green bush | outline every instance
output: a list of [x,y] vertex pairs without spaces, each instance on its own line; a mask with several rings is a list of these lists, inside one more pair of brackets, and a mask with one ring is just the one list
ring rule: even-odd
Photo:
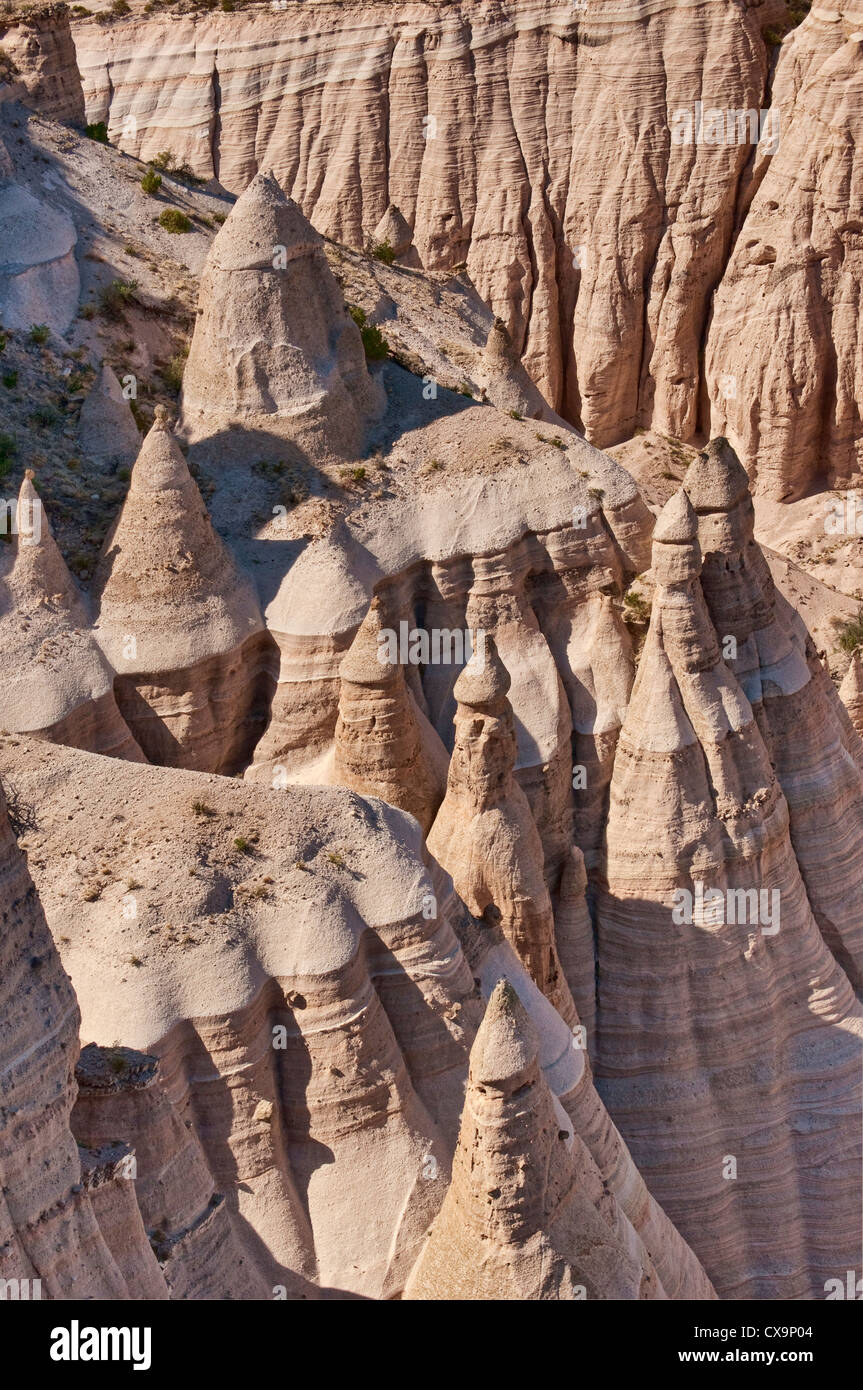
[[29,339],[32,343],[40,345],[45,344],[50,336],[50,330],[47,325],[33,325],[30,330]]
[[13,370],[4,374],[2,378],[3,386],[8,389],[12,389],[17,385],[18,379],[18,370]]
[[140,181],[140,185],[145,194],[152,196],[158,192],[162,184],[162,177],[151,168],[149,168]]
[[174,234],[189,233],[192,225],[189,217],[178,209],[168,208],[161,213],[158,219],[159,225],[169,232]]
[[863,606],[858,611],[856,617],[843,622],[839,619],[834,620],[834,625],[837,630],[837,647],[844,652],[852,653],[863,644]]
[[87,124],[85,132],[89,139],[108,145],[108,134],[106,122],[100,122]]
[[370,253],[372,257],[388,265],[393,264],[396,256],[396,252],[387,238],[383,242],[370,245]]
[[129,303],[135,301],[135,292],[137,288],[137,280],[125,281],[117,279],[101,289],[99,296],[100,310],[105,317],[115,321],[121,318],[124,310]]
[[363,345],[367,359],[374,361],[386,359],[389,352],[389,346],[377,326],[368,323],[365,312],[358,306],[349,306],[349,312],[360,330]]

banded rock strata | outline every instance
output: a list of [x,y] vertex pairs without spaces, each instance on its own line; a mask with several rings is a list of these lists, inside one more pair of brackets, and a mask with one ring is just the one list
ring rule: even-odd
[[[401,1292],[445,1194],[462,1106],[468,1054],[487,998],[503,975],[511,981],[538,1029],[540,1066],[556,1099],[547,1098],[577,1162],[589,1230],[599,1218],[610,1253],[623,1248],[619,1287],[636,1297],[642,1284],[671,1298],[711,1298],[711,1283],[643,1185],[593,1087],[583,1049],[573,1045],[572,1031],[533,984],[498,930],[471,922],[439,867],[423,853],[415,821],[383,804],[345,791],[291,788],[286,794],[174,769],[144,768],[64,750],[5,740],[2,765],[39,815],[27,849],[51,920],[70,924],[61,943],[81,1001],[85,1036],[117,1034],[159,1058],[159,1077],[153,1078],[150,1057],[121,1050],[122,1076],[88,1051],[81,1062],[82,1090],[72,1123],[91,1147],[122,1126],[135,1145],[140,1206],[149,1226],[158,1211],[168,1226],[152,1232],[161,1262],[172,1248],[179,1254],[178,1290],[188,1264],[198,1297],[219,1296],[241,1256],[243,1297],[261,1297],[261,1281],[299,1295],[394,1297]],[[195,1209],[212,1184],[224,1197],[225,1239],[199,1238],[197,1252],[175,1239],[184,1210]],[[93,861],[96,845],[110,874],[97,897],[81,895],[74,868]],[[135,872],[136,915],[123,914],[124,886]],[[231,845],[237,827],[254,837],[252,857]],[[373,1218],[356,1195],[372,1184],[376,1195]],[[430,895],[438,905],[433,919],[421,910]],[[57,855],[61,840],[75,859]]]
[[[598,1006],[596,1060],[599,1090],[645,1169],[647,1181],[707,1263],[720,1297],[818,1298],[838,1265],[859,1260],[861,1009],[847,977],[820,933],[792,843],[791,814],[770,756],[777,747],[769,716],[794,668],[810,676],[802,654],[776,636],[758,689],[724,662],[715,618],[718,575],[728,584],[744,583],[754,555],[732,540],[735,508],[749,503],[745,474],[722,441],[696,463],[658,521],[654,543],[656,593],[647,642],[616,753],[606,838],[605,879],[598,901]],[[762,627],[761,659],[767,658],[767,634]]]

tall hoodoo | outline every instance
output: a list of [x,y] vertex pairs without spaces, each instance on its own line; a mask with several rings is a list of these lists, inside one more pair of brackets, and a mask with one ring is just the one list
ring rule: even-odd
[[776,590],[764,554],[754,538],[754,511],[747,475],[727,439],[716,439],[692,462],[683,484],[698,518],[698,535],[704,558],[701,588],[727,664],[740,683],[760,727],[789,809],[791,838],[815,917],[834,955],[857,987],[863,982],[863,745],[850,723],[802,619]]
[[[360,332],[350,317],[324,254],[322,239],[271,173],[259,173],[241,196],[212,245],[201,282],[200,308],[183,382],[182,419],[191,441],[211,440],[235,421],[299,443],[312,454],[354,456],[361,449],[365,425],[382,412],[384,396],[379,382],[368,373]],[[229,449],[231,439],[218,441],[218,448]]]
[[104,545],[94,584],[98,605],[96,636],[117,674],[115,685],[121,710],[152,762],[230,774],[244,769],[265,723],[273,682],[269,670],[270,646],[253,586],[237,569],[210,521],[205,504],[169,426],[166,410],[159,406],[154,423],[141,448],[123,508]]
[[407,1282],[408,1299],[551,1300],[664,1298],[656,1273],[647,1271],[579,1186],[571,1134],[564,1130],[538,1063],[538,1035],[513,986],[503,978],[492,994],[472,1048],[464,1111],[450,1186],[427,1243]]
[[[695,508],[678,494],[657,522],[653,569],[659,582],[647,640],[615,760],[607,831],[606,878],[598,899],[598,1001],[597,1086],[651,1188],[696,1252],[702,1251],[720,1297],[823,1297],[823,1282],[839,1262],[859,1260],[857,1228],[861,1195],[855,1096],[859,1083],[863,1015],[847,978],[827,948],[811,911],[789,835],[789,813],[751,704],[723,657],[700,582]],[[690,498],[717,506],[711,520],[719,532],[742,497],[734,471],[714,448]],[[810,1118],[815,1086],[828,1097],[831,1162],[825,1163],[825,1131],[814,1132]]]
[[575,1008],[556,951],[552,905],[544,875],[544,859],[541,841],[526,797],[514,777],[516,742],[512,709],[507,696],[511,680],[493,638],[487,635],[455,682],[455,743],[449,769],[446,795],[428,838],[429,849],[452,876],[458,893],[473,913],[498,923],[537,984],[568,1021],[576,1022]]
[[113,690],[113,673],[90,632],[90,616],[53,536],[43,504],[28,473],[22,482],[15,513],[15,533],[0,555],[0,644],[5,655],[0,675],[0,727],[136,762],[146,760],[118,709]]
[[398,660],[391,660],[387,642],[381,599],[375,597],[339,669],[340,685],[339,717],[336,724],[334,770],[336,781],[365,795],[374,795],[414,815],[427,835],[443,797],[446,783],[446,752],[438,736],[421,714],[406,684],[404,670]]

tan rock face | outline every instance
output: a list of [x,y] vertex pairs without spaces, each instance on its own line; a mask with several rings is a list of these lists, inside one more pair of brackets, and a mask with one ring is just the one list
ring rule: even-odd
[[98,611],[94,633],[117,674],[115,688],[123,715],[152,762],[232,773],[245,767],[264,726],[272,689],[271,649],[252,584],[237,570],[211,524],[203,500],[162,413],[146,438],[134,468],[126,501],[104,545],[94,585]]
[[[128,1299],[131,1288],[108,1247],[82,1175],[80,1159],[68,1121],[75,1097],[74,1068],[77,1055],[79,1014],[74,992],[61,964],[28,870],[10,827],[5,796],[0,789],[0,893],[2,912],[0,988],[3,994],[0,1039],[0,1278],[13,1282],[41,1280],[41,1297],[62,1299]],[[142,1230],[138,1211],[131,1212],[127,1235],[131,1242]],[[29,1282],[23,1297],[40,1297]]]
[[728,666],[739,682],[758,723],[788,807],[791,840],[813,912],[828,945],[857,988],[863,978],[863,886],[859,880],[863,867],[863,749],[800,617],[776,590],[762,550],[753,537],[753,510],[745,471],[727,441],[717,440],[691,464],[684,486],[698,515],[698,532],[704,559],[700,585]]
[[[76,1135],[100,1155],[108,1138],[125,1138],[136,1154],[138,1203],[171,1297],[260,1297],[261,1281],[294,1297],[400,1294],[445,1196],[464,1098],[467,1058],[486,998],[506,975],[536,1028],[536,1123],[527,1124],[538,1154],[548,1144],[571,1152],[573,1165],[535,1212],[571,1260],[570,1237],[585,1229],[599,1244],[585,1275],[630,1295],[707,1299],[713,1291],[701,1267],[646,1190],[591,1083],[584,1052],[497,929],[473,923],[439,866],[423,854],[416,821],[382,804],[344,791],[291,787],[287,794],[172,769],[143,768],[144,781],[117,778],[102,760],[59,748],[47,759],[38,743],[6,742],[3,763],[34,807],[52,797],[52,821],[42,814],[30,849],[50,916],[60,922],[89,1037],[124,1036],[158,1058],[111,1047],[86,1050],[79,1070],[81,1093],[73,1119]],[[110,861],[115,881],[82,901],[70,860],[52,851],[55,833],[75,848],[75,865]],[[253,857],[234,848],[237,828],[253,837]],[[375,1191],[373,1212],[362,1196]]]
[[596,1209],[579,1182],[570,1131],[563,1129],[547,1084],[539,1069],[539,1038],[512,985],[502,980],[491,996],[471,1051],[469,1078],[451,1185],[426,1245],[407,1283],[407,1299],[539,1300],[664,1298],[655,1271],[644,1269]]
[[776,498],[800,498],[819,475],[835,486],[860,480],[863,436],[859,405],[863,383],[859,314],[863,268],[863,234],[854,210],[863,170],[863,86],[859,16],[844,0],[814,6],[801,26],[782,45],[773,88],[773,105],[781,112],[782,131],[779,151],[759,169],[759,185],[716,297],[706,359],[712,434],[727,434],[760,490]]
[[[199,315],[183,380],[182,422],[189,438],[197,442],[238,423],[302,442],[304,448],[350,456],[360,452],[366,423],[382,411],[381,385],[369,376],[359,330],[350,317],[324,257],[322,238],[309,224],[297,204],[286,198],[273,174],[257,174],[237,204],[212,245],[201,283]],[[213,380],[220,382],[217,394],[212,391]]]
[[[840,1120],[826,1168],[823,1136],[811,1125],[815,1091],[828,1095],[833,1113],[850,1117],[859,1080],[863,1017],[847,977],[824,942],[791,840],[789,808],[770,756],[779,764],[766,695],[753,706],[721,650],[729,650],[711,604],[707,563],[701,583],[699,545],[716,558],[718,540],[752,509],[743,471],[721,440],[686,478],[691,505],[680,497],[660,520],[653,565],[658,581],[649,634],[615,757],[607,831],[606,879],[598,901],[598,966],[597,1085],[650,1185],[695,1249],[703,1250],[720,1297],[818,1298],[838,1265],[860,1259],[855,1213],[861,1200],[857,1118]],[[745,582],[748,564],[739,544],[714,565],[728,583]],[[774,645],[770,668],[776,704],[794,658]],[[734,616],[746,613],[740,592]]]
[[18,69],[16,80],[23,86],[25,102],[48,119],[83,127],[85,117],[84,98],[70,26],[70,12],[67,4],[48,4],[30,11],[20,22],[5,30],[2,36],[3,48]]
[[398,660],[390,661],[380,601],[375,599],[339,669],[341,692],[335,734],[334,778],[337,782],[365,795],[376,796],[414,815],[427,835],[444,794],[448,757],[442,742],[417,708],[407,687],[403,667]]
[[857,733],[863,735],[863,666],[859,652],[854,652],[845,676],[839,689],[839,695],[849,715]]
[[[82,26],[75,34],[90,120],[107,119],[112,139],[144,159],[169,146],[201,174],[239,193],[261,168],[270,168],[320,232],[359,247],[394,202],[410,225],[421,264],[432,270],[466,261],[473,283],[507,327],[530,374],[549,403],[602,446],[652,422],[661,432],[687,437],[697,425],[701,343],[712,296],[729,252],[750,145],[675,144],[671,134],[675,111],[693,111],[695,101],[757,111],[764,105],[768,61],[760,30],[782,15],[773,3],[730,8],[703,1],[683,9],[674,4],[590,5],[581,13],[565,0],[511,1],[491,7],[476,0],[418,11],[412,4],[353,9],[347,26],[343,6],[303,6],[275,16],[152,19],[101,28]],[[158,85],[152,86],[154,55],[159,54]],[[130,114],[137,116],[134,134],[123,128]]]
[[120,383],[109,365],[103,364],[100,376],[83,403],[79,420],[78,433],[80,447],[91,457],[95,458],[107,468],[131,467],[137,457],[141,443],[140,435],[128,402],[124,397]]

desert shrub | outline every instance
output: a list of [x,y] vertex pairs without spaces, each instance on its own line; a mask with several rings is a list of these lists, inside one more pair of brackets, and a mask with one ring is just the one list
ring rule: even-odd
[[13,370],[3,374],[2,379],[3,386],[8,389],[12,389],[17,385],[18,379],[18,370]]
[[128,304],[135,301],[135,292],[137,288],[137,280],[125,281],[117,279],[101,289],[99,297],[100,310],[105,317],[114,320],[121,318]]
[[392,265],[397,254],[388,239],[385,239],[381,242],[373,244],[368,248],[371,256],[385,264]]
[[168,232],[175,234],[188,233],[191,229],[191,222],[188,216],[178,209],[168,208],[161,213],[158,219],[159,225]]
[[158,368],[159,374],[167,389],[177,394],[181,389],[186,360],[188,356],[188,347],[184,347],[176,352],[164,363]]
[[32,325],[29,334],[29,339],[31,343],[42,345],[46,343],[50,335],[50,330],[47,325],[42,324],[40,325]]
[[844,652],[852,653],[863,644],[863,606],[861,606],[854,618],[845,621],[834,619],[834,626],[837,632],[837,647]]
[[363,345],[367,359],[374,361],[386,359],[389,352],[389,346],[377,326],[368,323],[365,312],[358,306],[349,306],[349,312],[360,330]]
[[102,122],[92,123],[87,125],[85,131],[87,137],[99,143],[108,144],[108,134],[106,122]]
[[146,195],[153,196],[158,192],[162,184],[162,178],[153,168],[149,168],[140,181],[140,186]]

